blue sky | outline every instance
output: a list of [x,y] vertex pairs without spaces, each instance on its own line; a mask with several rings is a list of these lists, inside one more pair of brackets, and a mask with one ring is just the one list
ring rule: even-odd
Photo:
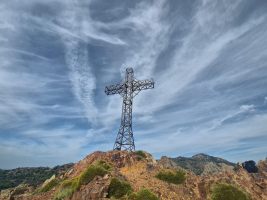
[[119,128],[122,101],[120,95],[106,96],[104,92],[104,86],[122,81],[126,67],[133,67],[137,79],[155,78],[155,89],[143,91],[134,99],[133,118],[133,128],[137,148],[151,152],[157,159],[162,155],[173,156],[189,156],[201,152],[224,158],[234,162],[252,159],[257,160],[266,158],[267,152],[267,33],[267,0],[261,0],[217,0],[180,1],[154,0],[137,1],[127,0],[80,0],[29,0],[25,1],[11,0],[1,0],[0,5],[0,163],[0,168],[12,168],[22,166],[53,166],[59,164],[78,161],[91,152],[98,150],[111,150]]

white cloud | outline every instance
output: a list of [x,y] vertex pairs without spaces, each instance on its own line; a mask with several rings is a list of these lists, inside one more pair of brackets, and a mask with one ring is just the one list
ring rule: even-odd
[[[235,24],[243,1],[204,1],[194,5],[190,13],[191,18],[184,19],[181,12],[173,11],[171,3],[163,0],[137,3],[132,7],[126,9],[124,17],[110,22],[103,22],[92,16],[95,2],[66,1],[49,1],[43,4],[50,6],[57,2],[60,7],[55,15],[45,17],[40,14],[34,15],[30,12],[24,12],[24,8],[30,9],[36,1],[27,1],[19,5],[11,3],[0,7],[0,41],[4,42],[0,49],[0,92],[0,124],[2,128],[13,128],[24,127],[18,135],[46,144],[37,146],[34,142],[24,148],[23,144],[29,140],[6,141],[2,147],[6,153],[18,158],[24,154],[28,156],[34,153],[33,149],[38,149],[39,154],[52,156],[55,163],[53,152],[59,151],[58,157],[66,158],[66,152],[62,151],[61,146],[66,146],[75,153],[71,156],[73,160],[86,145],[88,151],[98,148],[111,148],[113,141],[106,141],[110,137],[115,138],[120,121],[121,100],[119,96],[108,96],[104,101],[97,90],[110,81],[119,80],[113,76],[121,69],[123,76],[125,67],[134,67],[137,79],[153,78],[156,82],[155,89],[142,92],[134,99],[134,128],[136,128],[137,148],[141,147],[155,153],[170,154],[198,153],[200,151],[222,151],[224,144],[226,149],[245,147],[241,141],[250,137],[252,133],[256,137],[263,137],[265,132],[266,116],[257,114],[260,108],[253,99],[265,94],[265,73],[267,53],[263,50],[267,48],[265,15],[252,15],[239,25]],[[64,52],[59,52],[58,60],[49,60],[50,49],[45,50],[50,41],[46,40],[35,44],[36,37],[23,39],[26,34],[31,33],[40,33],[49,38],[54,38],[60,49],[63,42]],[[84,119],[75,125],[80,126],[86,116],[90,125],[88,131],[84,131],[86,124],[81,130],[72,124],[70,120]],[[59,123],[47,131],[45,124]],[[32,43],[36,46],[41,45],[39,50],[28,48]],[[11,147],[16,145],[22,149],[21,154]],[[61,63],[61,53],[65,53],[65,62]],[[250,148],[256,153],[265,148]],[[237,160],[241,152],[231,156]],[[99,54],[99,60],[90,55]],[[71,125],[64,127],[65,120]],[[160,67],[159,63],[169,63]],[[230,120],[245,115],[238,120]],[[61,75],[53,75],[53,73],[64,73]],[[67,70],[70,77],[65,76]],[[267,96],[263,101],[267,104]],[[40,54],[45,51],[46,56]],[[62,118],[64,122],[57,122]],[[19,15],[21,22],[17,21]],[[70,89],[74,95],[69,94]],[[72,135],[77,135],[74,140]],[[67,64],[66,68],[61,66]]]
[[[196,128],[190,131],[191,132],[178,130],[179,134],[175,132],[170,132],[166,134],[159,135],[155,135],[151,138],[143,139],[139,141],[139,145],[144,147],[151,152],[155,154],[158,153],[163,152],[166,154],[172,155],[176,152],[181,152],[178,154],[192,154],[202,152],[211,152],[215,151],[220,152],[226,151],[235,148],[241,148],[246,145],[242,140],[247,139],[251,146],[255,145],[249,142],[249,138],[259,137],[266,137],[266,132],[267,128],[265,124],[267,123],[267,114],[263,115],[256,115],[246,119],[243,121],[230,124],[227,124],[219,129],[210,131],[203,129]],[[238,154],[234,157],[223,155],[225,158],[238,161],[239,160],[243,160],[248,155],[242,155]],[[187,146],[191,146],[195,147],[190,150]],[[263,147],[266,153],[267,149]],[[162,141],[159,143],[156,141]],[[264,154],[264,150],[261,154]]]
[[168,5],[165,1],[161,0],[159,1],[155,1],[151,4],[146,2],[142,2],[137,5],[135,9],[131,10],[130,15],[126,18],[119,22],[120,26],[127,26],[131,27],[138,36],[138,37],[129,42],[134,48],[132,48],[128,51],[128,55],[125,59],[124,66],[123,68],[128,67],[135,67],[137,74],[136,73],[137,79],[145,79],[150,78],[156,65],[156,62],[160,54],[167,46],[169,42],[170,30],[170,25],[164,21],[164,17],[169,10]]
[[255,111],[255,105],[251,104],[253,105],[241,105],[240,108],[241,112],[251,112]]
[[[222,13],[217,11],[216,8],[209,6],[209,4],[204,4],[204,6],[200,7],[194,18],[191,32],[183,38],[183,44],[181,48],[177,48],[170,67],[166,67],[164,71],[158,75],[156,73],[156,79],[155,91],[149,93],[150,98],[158,100],[156,101],[152,101],[148,108],[150,112],[155,111],[164,107],[166,103],[170,104],[174,102],[179,98],[178,94],[183,91],[183,89],[195,79],[198,74],[210,65],[213,61],[219,57],[222,51],[230,42],[235,40],[264,21],[266,17],[261,17],[257,19],[253,19],[250,21],[239,27],[233,28],[228,28],[220,32],[216,32],[223,27],[217,27],[221,20],[223,20],[224,15],[219,17]],[[198,20],[201,20],[201,17],[207,17],[203,14],[208,12],[208,15],[216,15],[212,18],[218,20],[212,20],[204,24],[206,25],[199,24]],[[140,111],[144,110],[143,105],[145,105],[145,97],[148,101],[148,95],[144,95],[140,99],[138,106]],[[206,28],[209,27],[210,30],[207,36]],[[224,25],[229,22],[225,21],[221,26],[226,26]],[[228,77],[223,76],[224,81]],[[216,84],[216,82],[211,82],[211,84]],[[198,15],[200,11],[202,14]],[[157,95],[159,94],[165,94],[163,95]]]

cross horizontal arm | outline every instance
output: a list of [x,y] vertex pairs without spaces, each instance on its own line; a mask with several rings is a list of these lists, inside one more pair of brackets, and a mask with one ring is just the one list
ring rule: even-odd
[[125,85],[124,83],[120,83],[122,84],[118,84],[107,86],[105,88],[105,92],[107,95],[120,94],[124,91]]
[[133,81],[133,91],[139,91],[147,89],[151,89],[154,88],[154,83],[153,79],[146,79],[148,80],[143,80]]

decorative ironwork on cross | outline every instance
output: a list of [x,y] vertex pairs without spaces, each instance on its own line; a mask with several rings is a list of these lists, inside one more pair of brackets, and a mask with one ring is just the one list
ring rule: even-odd
[[122,112],[121,119],[121,124],[116,139],[113,149],[116,150],[120,150],[135,151],[135,145],[132,128],[132,110],[133,98],[142,90],[149,89],[153,89],[154,87],[154,83],[153,79],[148,80],[136,80],[134,76],[134,72],[132,68],[127,68],[126,70],[125,79],[123,83],[116,84],[114,85],[106,86],[105,91],[106,94],[109,95],[120,94],[123,98]]

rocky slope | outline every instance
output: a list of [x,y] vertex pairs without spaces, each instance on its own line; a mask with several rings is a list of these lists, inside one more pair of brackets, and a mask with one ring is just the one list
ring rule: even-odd
[[[189,170],[185,170],[186,178],[184,183],[177,185],[160,180],[156,177],[159,172],[163,170],[175,170],[177,167],[173,160],[163,158],[157,162],[149,153],[138,154],[133,152],[131,153],[123,151],[112,151],[108,152],[96,152],[91,154],[76,164],[67,172],[63,176],[55,178],[58,180],[49,190],[41,192],[40,188],[45,187],[44,185],[33,192],[33,188],[28,188],[24,191],[20,190],[10,198],[6,191],[1,191],[1,200],[12,199],[17,200],[22,199],[37,200],[50,199],[54,199],[64,187],[75,187],[70,196],[66,199],[70,200],[109,199],[110,191],[110,182],[115,177],[130,184],[134,192],[138,192],[143,188],[147,188],[156,195],[159,199],[166,200],[202,200],[209,199],[212,186],[218,183],[228,183],[234,185],[249,194],[252,200],[263,200],[267,199],[267,161],[261,161],[258,166],[259,172],[255,174],[250,174],[240,166],[236,170],[224,171],[216,173],[203,173],[199,176]],[[84,180],[84,177],[89,178],[91,177],[85,173],[88,167],[97,171],[93,166],[96,166],[96,163],[100,163],[110,170],[105,173],[94,177],[88,182],[84,182],[76,187],[77,180]],[[55,179],[51,178],[50,183]]]
[[185,157],[169,158],[165,156],[158,161],[167,167],[169,166],[176,167],[180,167],[191,171],[197,175],[201,175],[214,174],[221,172],[232,172],[236,164],[230,162],[226,160],[216,157],[211,156],[204,154],[197,154],[189,158]]

